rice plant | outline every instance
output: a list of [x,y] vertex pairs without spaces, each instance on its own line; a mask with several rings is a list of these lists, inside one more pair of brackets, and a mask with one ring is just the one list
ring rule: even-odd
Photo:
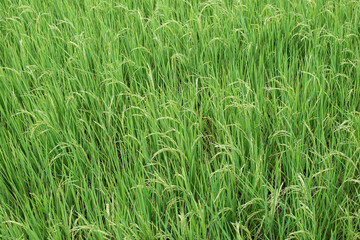
[[360,239],[360,0],[155,0],[1,0],[0,5],[0,239],[248,239]]

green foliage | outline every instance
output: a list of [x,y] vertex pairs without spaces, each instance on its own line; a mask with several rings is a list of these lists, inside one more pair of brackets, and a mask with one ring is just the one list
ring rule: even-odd
[[360,239],[360,2],[356,0],[211,0],[207,1],[183,0],[63,0],[59,1],[21,0],[0,0],[0,239]]

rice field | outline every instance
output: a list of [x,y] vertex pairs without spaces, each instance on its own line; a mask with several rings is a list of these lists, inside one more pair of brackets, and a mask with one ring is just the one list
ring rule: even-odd
[[134,0],[1,0],[0,5],[0,239],[141,239],[196,239],[360,239],[360,1],[355,0]]

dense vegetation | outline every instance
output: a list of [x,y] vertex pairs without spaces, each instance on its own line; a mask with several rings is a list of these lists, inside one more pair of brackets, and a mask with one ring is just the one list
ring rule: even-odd
[[360,239],[360,2],[356,0],[212,0],[208,1],[182,0],[57,0],[0,0],[0,239]]

